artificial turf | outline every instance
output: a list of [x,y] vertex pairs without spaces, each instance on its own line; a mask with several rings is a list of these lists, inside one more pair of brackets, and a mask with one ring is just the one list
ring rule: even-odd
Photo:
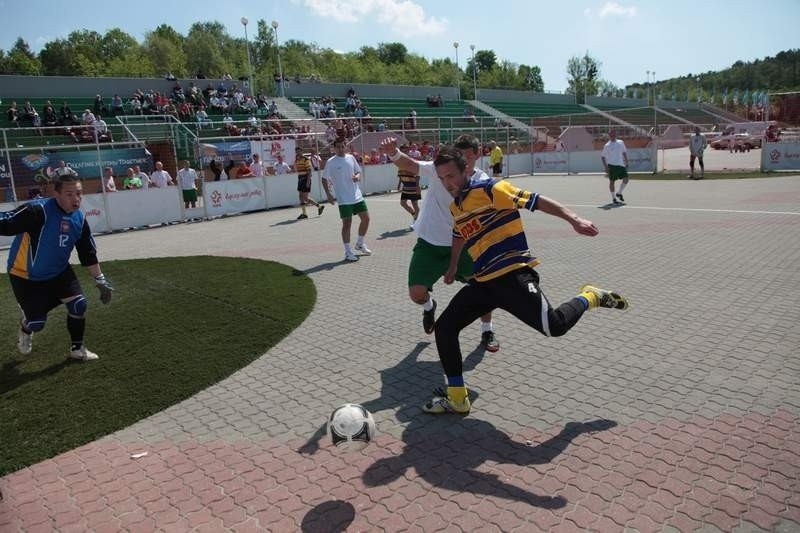
[[99,360],[82,363],[67,360],[69,338],[66,329],[66,312],[62,305],[50,312],[46,328],[34,336],[33,352],[25,357],[15,350],[20,312],[6,280],[0,286],[0,476],[76,447],[127,426],[184,399],[232,374],[269,350],[304,320],[315,304],[316,292],[311,279],[287,266],[272,262],[240,258],[196,256],[105,262],[102,269],[116,289],[110,305],[101,305],[97,289],[82,267],[74,267],[90,301],[85,339],[87,347],[101,356]]

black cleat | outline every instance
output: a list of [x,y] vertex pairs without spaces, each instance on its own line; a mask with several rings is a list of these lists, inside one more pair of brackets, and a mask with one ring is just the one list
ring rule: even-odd
[[625,201],[623,195],[621,193],[617,193],[616,196],[617,199],[622,203],[626,202]]
[[436,300],[432,300],[433,308],[429,311],[423,311],[423,327],[426,334],[430,334],[434,331],[435,325],[435,312],[437,307]]

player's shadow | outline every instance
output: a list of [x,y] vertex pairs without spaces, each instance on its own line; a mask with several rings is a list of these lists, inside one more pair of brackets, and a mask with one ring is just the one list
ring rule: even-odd
[[344,260],[333,262],[329,262],[323,263],[313,267],[303,270],[293,270],[293,275],[296,276],[305,275],[309,275],[317,272],[333,270],[335,268],[344,265],[352,263],[343,259]]
[[3,394],[19,387],[29,382],[38,380],[44,376],[49,376],[58,373],[71,363],[71,359],[64,359],[63,361],[34,372],[27,372],[23,373],[17,368],[24,362],[19,360],[12,360],[5,362],[0,370],[0,394]]
[[[549,508],[560,508],[567,504],[562,496],[543,496],[504,481],[496,475],[479,471],[479,467],[488,461],[521,466],[547,464],[563,452],[576,437],[584,433],[605,430],[616,426],[616,421],[602,420],[586,423],[570,422],[556,435],[541,443],[531,446],[516,442],[488,422],[476,418],[474,414],[462,418],[457,415],[430,415],[421,411],[422,404],[431,398],[430,386],[442,378],[440,361],[417,361],[418,357],[431,343],[420,342],[406,357],[393,367],[380,371],[382,385],[381,396],[362,403],[365,408],[374,413],[384,410],[396,410],[397,420],[407,424],[402,436],[405,447],[399,455],[380,459],[368,467],[362,477],[367,486],[377,486],[392,482],[412,468],[419,477],[434,486],[456,491],[494,496],[524,502],[534,506]],[[300,449],[300,453],[313,454],[319,449],[319,441],[327,434],[324,424]],[[470,371],[476,367],[487,353],[479,347],[464,358],[464,372]],[[473,389],[470,395],[474,405],[479,396]]]
[[355,508],[348,502],[337,500],[330,500],[317,505],[304,516],[301,525],[301,531],[304,533],[334,533],[345,532],[355,517]]
[[399,237],[403,237],[414,231],[410,226],[405,228],[390,231],[386,231],[380,234],[375,240],[382,240],[386,239]]
[[624,207],[625,204],[608,203],[601,206],[598,206],[598,208],[606,210],[610,210],[612,209]]

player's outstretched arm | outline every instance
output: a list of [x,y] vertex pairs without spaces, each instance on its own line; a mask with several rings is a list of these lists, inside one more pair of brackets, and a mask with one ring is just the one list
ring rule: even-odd
[[418,162],[400,151],[397,146],[397,138],[393,137],[389,137],[380,142],[379,150],[387,154],[390,160],[399,168],[407,172],[414,173],[415,175],[419,173],[419,166]]
[[323,176],[321,182],[329,203],[332,205],[335,205],[336,201],[330,189],[331,187],[329,180]]
[[543,212],[563,219],[570,223],[576,232],[582,235],[591,236],[596,236],[599,232],[598,228],[590,221],[582,218],[562,204],[550,198],[540,195],[537,201],[536,208]]

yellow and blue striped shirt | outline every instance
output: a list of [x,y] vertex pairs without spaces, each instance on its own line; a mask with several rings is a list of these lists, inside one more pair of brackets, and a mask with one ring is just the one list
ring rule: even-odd
[[450,207],[454,220],[453,236],[462,238],[466,241],[465,246],[473,261],[475,280],[480,282],[493,279],[513,270],[527,266],[532,267],[540,264],[529,249],[518,209],[524,208],[532,211],[536,209],[539,195],[513,186],[508,181],[491,179],[469,183]]

